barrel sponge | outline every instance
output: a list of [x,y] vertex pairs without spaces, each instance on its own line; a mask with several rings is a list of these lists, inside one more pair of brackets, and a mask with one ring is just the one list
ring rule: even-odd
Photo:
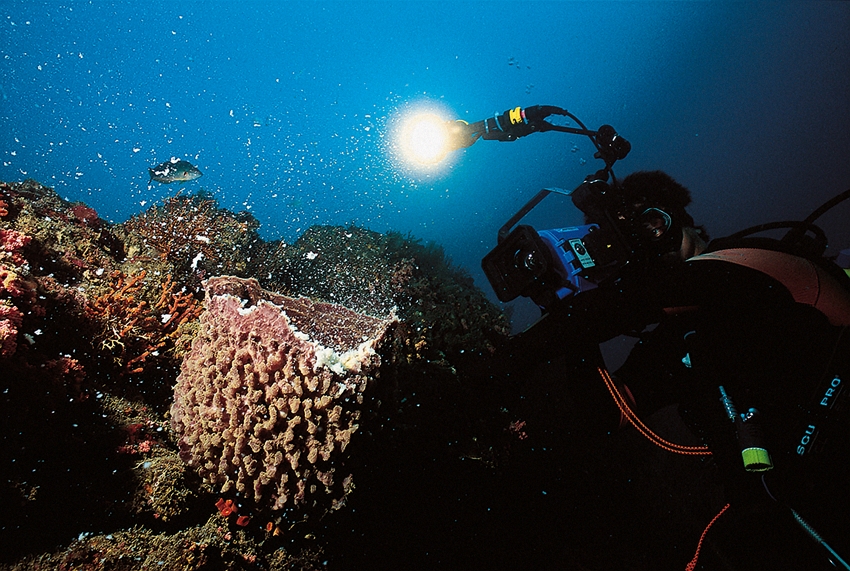
[[365,316],[338,305],[285,296],[263,290],[255,280],[224,276],[206,280],[206,308],[200,319],[200,329],[180,368],[171,409],[171,424],[177,436],[181,458],[197,470],[204,479],[224,493],[232,491],[260,506],[278,510],[308,505],[331,509],[339,506],[352,486],[351,475],[342,473],[346,449],[358,429],[366,391],[376,381],[381,362],[380,351],[395,320]]

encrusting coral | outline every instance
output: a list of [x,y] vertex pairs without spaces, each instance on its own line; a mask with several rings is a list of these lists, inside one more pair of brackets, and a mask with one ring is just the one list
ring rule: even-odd
[[[17,347],[17,338],[24,314],[21,307],[28,311],[34,306],[35,294],[35,285],[32,281],[25,278],[22,274],[26,274],[27,262],[23,254],[23,249],[31,242],[31,237],[11,229],[0,229],[0,357],[13,355]],[[0,200],[4,211],[6,203]]]
[[171,409],[173,430],[178,434],[181,457],[224,493],[233,491],[256,504],[274,510],[305,505],[333,509],[339,506],[351,488],[351,475],[342,473],[345,450],[360,424],[365,392],[378,374],[384,341],[396,320],[369,317],[335,304],[313,302],[307,298],[292,298],[262,290],[256,280],[220,276],[206,281],[206,310],[201,316],[199,332],[181,367]]
[[152,253],[169,265],[169,272],[176,281],[191,291],[195,291],[205,277],[227,274],[244,275],[246,263],[252,244],[260,241],[256,231],[259,224],[248,212],[234,213],[218,207],[217,201],[204,191],[188,196],[173,196],[126,221],[123,226],[126,231],[128,256],[132,257]]

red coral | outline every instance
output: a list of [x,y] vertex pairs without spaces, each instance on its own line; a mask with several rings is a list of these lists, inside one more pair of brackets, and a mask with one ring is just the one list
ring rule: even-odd
[[216,507],[223,516],[226,517],[238,511],[238,508],[233,501],[234,500],[221,498],[215,503]]
[[237,525],[243,527],[247,526],[250,522],[251,520],[250,516],[242,515],[237,517],[236,522]]
[[507,430],[512,434],[517,436],[518,439],[523,440],[529,437],[527,433],[526,433],[524,429],[526,425],[526,421],[522,420],[517,420],[510,423]]
[[16,265],[23,265],[26,261],[22,251],[30,242],[32,238],[26,235],[11,229],[0,229],[0,248],[6,251],[8,258]]
[[69,208],[68,211],[76,221],[82,224],[96,229],[100,227],[102,222],[96,211],[92,208],[84,204],[78,204]]
[[84,386],[86,375],[82,364],[75,359],[67,356],[62,357],[45,362],[43,366],[46,373],[51,376],[59,380],[65,390],[67,395],[76,400],[86,400],[87,396]]
[[130,424],[124,427],[125,430],[128,434],[128,442],[135,443],[139,438],[140,434],[145,426],[143,423],[133,423],[135,424]]
[[[155,447],[163,445],[151,432],[151,430],[157,428],[157,424],[151,418],[147,418],[140,422],[130,423],[123,426],[122,428],[125,434],[125,439],[123,444],[117,448],[118,452],[124,454],[145,454],[150,453]],[[124,413],[128,415],[147,413],[147,407],[135,408],[131,407],[124,408]]]
[[15,353],[17,346],[17,341],[18,329],[21,325],[23,317],[21,312],[16,306],[0,302],[0,356],[5,357],[10,356]]

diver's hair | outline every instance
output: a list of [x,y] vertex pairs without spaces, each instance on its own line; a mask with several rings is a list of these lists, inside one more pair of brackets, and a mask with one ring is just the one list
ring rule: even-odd
[[620,189],[626,204],[639,208],[658,208],[668,213],[682,227],[694,227],[705,241],[709,240],[708,233],[704,227],[696,225],[694,220],[685,209],[692,201],[690,191],[663,171],[638,171],[625,177],[620,184]]

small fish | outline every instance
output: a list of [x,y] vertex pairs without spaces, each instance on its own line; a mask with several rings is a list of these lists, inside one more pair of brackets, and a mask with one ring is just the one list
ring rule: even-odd
[[187,161],[173,157],[168,161],[149,169],[150,180],[166,184],[177,182],[182,183],[196,179],[202,176],[202,172],[196,167]]

